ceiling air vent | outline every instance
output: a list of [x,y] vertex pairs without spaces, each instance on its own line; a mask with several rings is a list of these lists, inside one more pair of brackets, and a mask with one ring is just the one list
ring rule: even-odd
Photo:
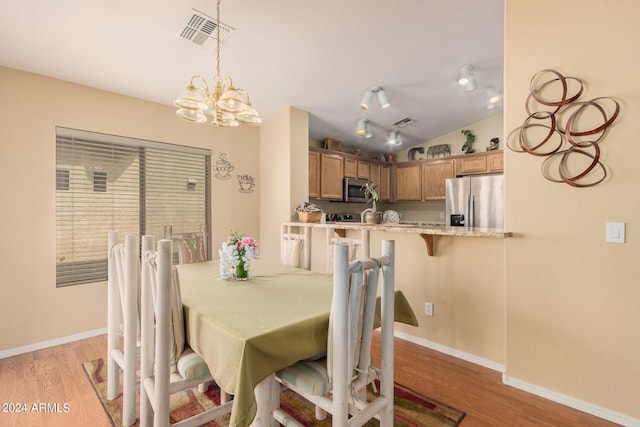
[[414,120],[409,118],[410,117],[405,117],[399,120],[398,120],[390,125],[393,127],[401,128],[411,124],[414,123]]
[[[204,47],[212,51],[216,49],[217,20],[195,9],[193,9],[184,27],[178,32],[177,37],[186,40]],[[232,34],[235,29],[220,22],[220,44],[223,45],[226,40]]]

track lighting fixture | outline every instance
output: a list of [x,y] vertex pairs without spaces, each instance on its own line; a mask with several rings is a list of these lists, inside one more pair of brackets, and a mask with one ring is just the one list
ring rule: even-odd
[[487,109],[491,109],[495,108],[498,103],[500,99],[500,96],[499,96],[496,88],[492,86],[488,86],[485,91],[486,97],[486,107]]
[[399,130],[395,129],[394,129],[389,132],[389,135],[387,141],[390,144],[398,145],[398,146],[403,144],[402,139],[400,135]]
[[473,65],[463,65],[459,70],[459,78],[458,82],[459,86],[465,87],[467,91],[473,91],[477,86],[475,75],[473,72]]
[[359,136],[363,136],[366,138],[370,138],[372,137],[372,133],[370,127],[370,121],[367,119],[360,119],[358,122],[357,129],[357,133]]
[[378,100],[382,108],[388,108],[390,105],[389,99],[386,93],[382,87],[375,86],[368,90],[365,94],[360,105],[361,109],[368,109],[375,95],[377,95]]

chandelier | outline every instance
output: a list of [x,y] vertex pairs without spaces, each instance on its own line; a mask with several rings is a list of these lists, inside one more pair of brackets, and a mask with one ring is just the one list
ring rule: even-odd
[[211,124],[222,127],[232,127],[237,126],[241,123],[252,124],[261,124],[261,119],[256,110],[252,106],[247,92],[243,89],[233,87],[232,77],[222,77],[220,71],[220,0],[217,0],[216,13],[216,75],[213,81],[213,91],[209,87],[205,79],[198,75],[194,75],[179,98],[173,102],[178,108],[176,115],[182,119],[192,123],[205,123],[208,119],[204,112],[208,109],[210,103],[212,107],[211,118]]

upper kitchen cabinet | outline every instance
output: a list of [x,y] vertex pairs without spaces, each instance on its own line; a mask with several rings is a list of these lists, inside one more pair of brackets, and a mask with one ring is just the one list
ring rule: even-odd
[[344,160],[344,177],[351,178],[357,178],[357,162],[356,160],[351,158],[345,157]]
[[489,152],[484,152],[469,154],[462,156],[456,157],[455,162],[455,172],[456,176],[477,174],[498,173],[503,172],[503,151],[493,151]]
[[380,187],[381,179],[381,165],[376,163],[372,163],[370,164],[369,165],[369,176],[368,180],[372,182],[378,186],[378,192]]
[[394,183],[395,193],[395,197],[394,201],[422,201],[422,195],[421,162],[403,162],[392,165],[392,182]]
[[344,157],[344,177],[353,178],[364,179],[373,181],[370,170],[371,165],[369,161],[357,159],[350,155],[346,154]]
[[340,155],[336,154],[320,153],[320,199],[331,200],[342,200],[343,184],[343,171],[344,157]]
[[492,152],[489,154],[487,154],[487,166],[490,173],[497,172],[503,172],[504,166],[504,156],[502,151],[498,152]]
[[373,181],[370,176],[370,162],[362,160],[357,160],[357,178],[362,179],[370,180]]
[[[390,169],[390,165],[384,164],[380,166],[380,180],[378,183],[379,200],[385,202],[391,201],[391,188]],[[372,172],[373,172],[375,164],[372,163]]]
[[422,164],[422,200],[427,201],[432,201],[445,200],[445,185],[446,179],[455,177],[454,168],[454,161],[450,159],[448,160],[441,160],[429,161]]
[[309,193],[308,197],[315,199],[319,198],[320,192],[320,153],[310,150],[308,154],[309,162]]

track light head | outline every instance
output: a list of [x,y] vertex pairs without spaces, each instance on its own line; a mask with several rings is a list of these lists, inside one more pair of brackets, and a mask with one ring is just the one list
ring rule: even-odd
[[390,144],[396,145],[398,146],[403,144],[402,139],[399,133],[399,130],[395,129],[392,129],[389,133],[389,135],[386,141]]
[[486,91],[487,102],[494,105],[498,103],[500,99],[496,88],[492,86],[487,86]]
[[473,65],[463,65],[459,70],[459,78],[458,83],[460,87],[465,87],[467,91],[473,91],[477,86],[475,75],[473,72]]
[[375,95],[377,95],[378,100],[382,108],[387,108],[391,105],[388,97],[386,93],[382,87],[374,86],[366,92],[359,106],[363,109],[368,109]]
[[362,118],[358,122],[356,135],[363,136],[366,138],[371,138],[372,134],[370,126],[370,121],[367,119]]

